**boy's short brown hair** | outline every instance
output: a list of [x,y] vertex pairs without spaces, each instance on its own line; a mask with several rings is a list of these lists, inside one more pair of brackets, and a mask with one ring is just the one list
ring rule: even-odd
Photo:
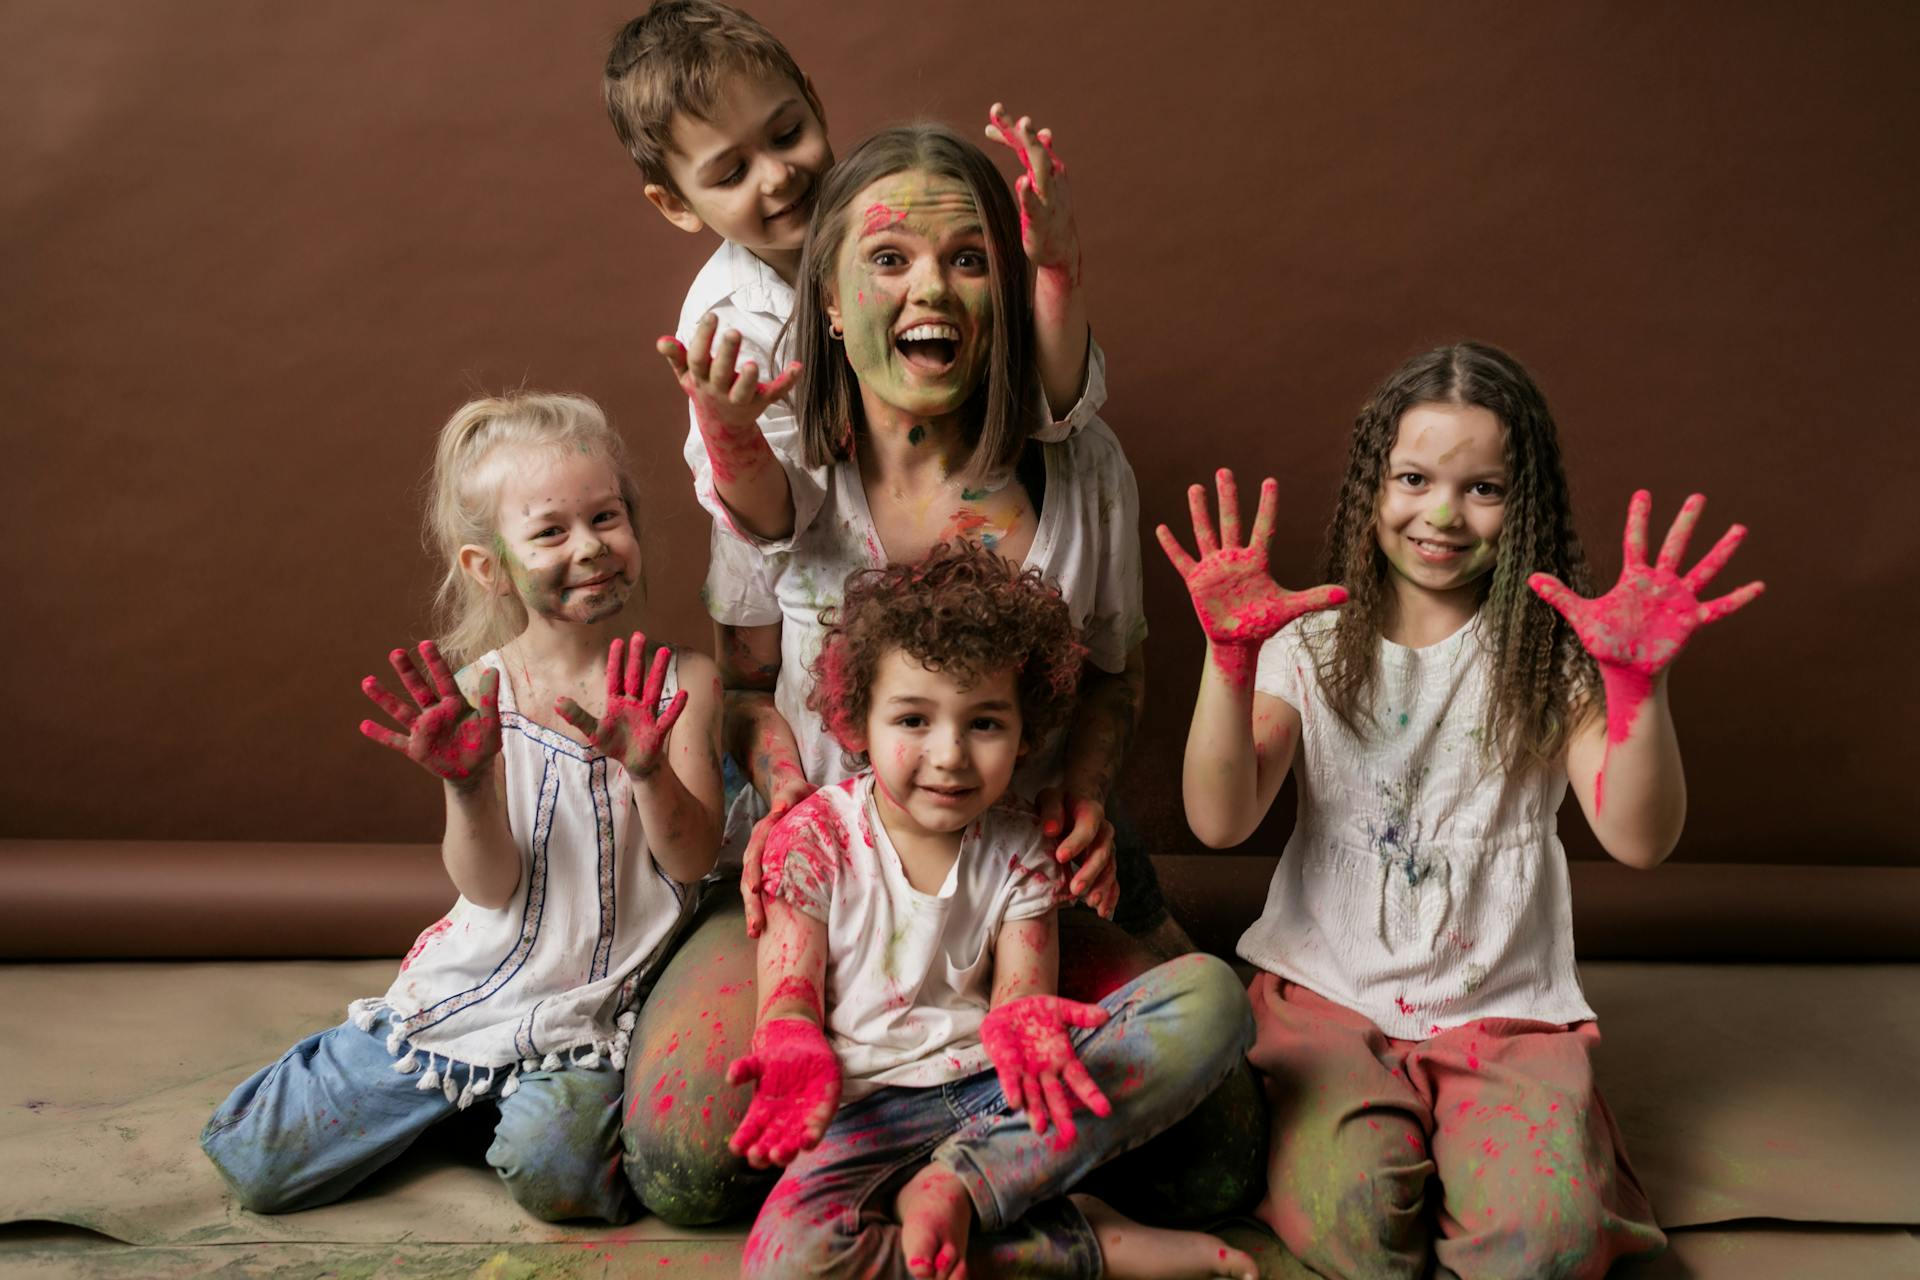
[[752,71],[791,81],[820,120],[825,117],[809,82],[782,43],[748,14],[719,0],[657,0],[645,13],[625,24],[614,36],[603,74],[603,95],[614,129],[648,181],[677,192],[666,166],[674,117],[682,112],[705,120],[715,104],[722,79],[731,72]]
[[827,632],[812,667],[813,685],[806,702],[849,753],[861,755],[876,669],[889,652],[898,649],[930,669],[950,674],[964,689],[997,670],[1015,668],[1024,745],[1037,746],[1065,721],[1074,705],[1085,650],[1062,596],[1033,569],[1023,570],[979,544],[958,540],[935,545],[921,561],[858,571],[848,577],[841,605],[821,613]]

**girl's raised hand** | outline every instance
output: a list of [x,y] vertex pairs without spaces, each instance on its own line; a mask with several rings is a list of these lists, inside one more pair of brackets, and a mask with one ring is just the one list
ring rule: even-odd
[[771,1018],[756,1029],[750,1052],[729,1064],[726,1077],[729,1084],[758,1081],[746,1115],[729,1140],[729,1147],[756,1168],[787,1165],[800,1153],[816,1145],[830,1123],[841,1095],[842,1077],[838,1059],[819,1026],[804,1017]]
[[1238,493],[1233,473],[1225,467],[1216,472],[1221,526],[1216,539],[1203,485],[1194,484],[1187,491],[1199,558],[1190,557],[1166,524],[1156,529],[1164,551],[1185,580],[1202,627],[1218,658],[1236,650],[1242,659],[1297,617],[1345,602],[1348,592],[1335,584],[1287,593],[1274,582],[1268,570],[1268,550],[1277,511],[1277,483],[1271,476],[1263,481],[1259,508],[1247,544],[1241,547]]
[[1765,584],[1755,580],[1711,602],[1701,602],[1698,594],[1723,568],[1747,533],[1743,525],[1734,524],[1692,569],[1681,575],[1679,566],[1706,499],[1700,493],[1689,496],[1673,522],[1653,565],[1646,562],[1646,536],[1651,505],[1650,492],[1641,490],[1633,494],[1626,523],[1622,572],[1614,587],[1598,599],[1580,597],[1549,573],[1530,576],[1528,585],[1567,620],[1607,678],[1628,674],[1644,684],[1669,665],[1698,628],[1731,614],[1762,593]]
[[644,634],[635,630],[628,642],[616,638],[610,644],[607,666],[607,703],[603,716],[597,719],[569,696],[556,699],[555,712],[581,732],[591,746],[620,761],[635,781],[650,778],[664,761],[671,731],[685,704],[688,691],[680,689],[664,711],[657,711],[672,650],[662,645],[642,680],[642,668],[646,643]]
[[462,790],[477,785],[501,747],[501,728],[498,712],[498,671],[490,666],[480,674],[477,691],[479,706],[468,704],[433,641],[421,641],[417,655],[401,647],[390,652],[389,660],[414,705],[390,693],[371,675],[362,680],[362,691],[406,732],[397,732],[371,719],[361,721],[360,731],[372,740],[401,752],[435,775]]
[[693,402],[697,419],[704,426],[722,426],[734,432],[754,425],[760,415],[791,388],[802,366],[792,361],[772,382],[760,382],[758,364],[750,359],[736,367],[741,340],[739,332],[730,329],[714,341],[719,319],[710,313],[698,322],[690,349],[671,335],[662,336],[655,346],[668,363],[681,387]]
[[1080,265],[1080,250],[1065,165],[1054,154],[1050,129],[1034,129],[1030,118],[1022,115],[1016,123],[1007,116],[1003,104],[996,102],[991,107],[985,136],[1010,148],[1018,157],[1025,172],[1015,182],[1021,218],[1023,247],[1035,268],[1064,270],[1077,278]]
[[1111,1105],[1075,1053],[1067,1028],[1098,1028],[1111,1016],[1105,1008],[1049,995],[1032,995],[1009,1001],[989,1011],[981,1026],[981,1038],[1011,1108],[1026,1111],[1035,1134],[1045,1134],[1050,1124],[1057,1129],[1060,1145],[1070,1144],[1076,1135],[1069,1092],[1097,1116],[1111,1115]]

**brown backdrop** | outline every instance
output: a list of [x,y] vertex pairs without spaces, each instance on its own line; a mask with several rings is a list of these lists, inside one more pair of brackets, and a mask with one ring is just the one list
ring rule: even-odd
[[[1182,486],[1220,464],[1281,475],[1286,503],[1275,559],[1284,582],[1310,578],[1353,410],[1369,386],[1412,350],[1466,335],[1506,344],[1535,370],[1561,419],[1585,538],[1610,577],[1627,494],[1648,485],[1661,522],[1692,487],[1710,493],[1709,524],[1754,527],[1727,579],[1767,578],[1766,599],[1700,639],[1673,680],[1694,805],[1681,856],[1706,861],[1911,863],[1912,676],[1895,628],[1920,586],[1908,412],[1916,262],[1916,11],[1904,5],[1556,5],[810,4],[765,0],[755,6],[817,80],[842,152],[878,124],[917,114],[976,128],[996,96],[1054,126],[1075,180],[1096,327],[1112,363],[1109,416],[1139,471],[1146,525],[1180,516]],[[606,405],[643,459],[654,628],[703,646],[704,524],[678,456],[684,405],[651,349],[709,248],[658,220],[600,111],[596,76],[609,32],[639,2],[260,5],[250,1],[26,2],[0,8],[0,390],[9,447],[0,490],[16,569],[4,608],[10,728],[0,836],[398,842],[438,837],[437,789],[358,737],[358,678],[420,629],[435,569],[419,548],[419,486],[437,424],[470,392],[522,383],[588,392]],[[1160,849],[1195,848],[1178,814],[1177,767],[1200,649],[1178,580],[1148,544],[1152,696],[1129,787]],[[1292,816],[1281,812],[1251,847],[1275,849]],[[1576,817],[1569,844],[1593,852]]]

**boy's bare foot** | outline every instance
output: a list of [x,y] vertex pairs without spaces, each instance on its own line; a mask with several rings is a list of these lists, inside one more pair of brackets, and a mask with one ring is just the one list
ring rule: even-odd
[[973,1215],[973,1203],[956,1174],[938,1162],[929,1162],[898,1192],[894,1206],[901,1225],[900,1245],[910,1273],[916,1277],[929,1277],[935,1280],[965,1280],[965,1257]]
[[1207,1233],[1148,1227],[1127,1218],[1098,1199],[1083,1193],[1070,1196],[1093,1228],[1104,1257],[1105,1275],[1115,1280],[1198,1280],[1215,1277],[1233,1277],[1237,1280],[1258,1280],[1258,1271],[1251,1257]]

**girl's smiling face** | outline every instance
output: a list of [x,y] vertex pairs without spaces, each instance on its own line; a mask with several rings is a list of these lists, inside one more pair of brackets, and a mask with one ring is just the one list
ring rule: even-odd
[[933,419],[960,411],[980,385],[991,347],[994,324],[989,254],[980,214],[967,187],[960,181],[912,168],[880,179],[857,194],[844,211],[848,221],[826,307],[832,325],[843,333],[846,355],[859,381],[869,422],[887,420],[889,409],[914,418]]
[[639,544],[612,465],[593,453],[503,448],[489,463],[503,470],[498,492],[496,548],[509,582],[531,614],[557,621],[593,623],[615,615],[623,608],[640,576]]
[[1380,493],[1376,526],[1377,545],[1394,571],[1395,590],[1448,595],[1469,589],[1494,567],[1508,492],[1504,428],[1496,416],[1483,407],[1423,402],[1402,413]]

